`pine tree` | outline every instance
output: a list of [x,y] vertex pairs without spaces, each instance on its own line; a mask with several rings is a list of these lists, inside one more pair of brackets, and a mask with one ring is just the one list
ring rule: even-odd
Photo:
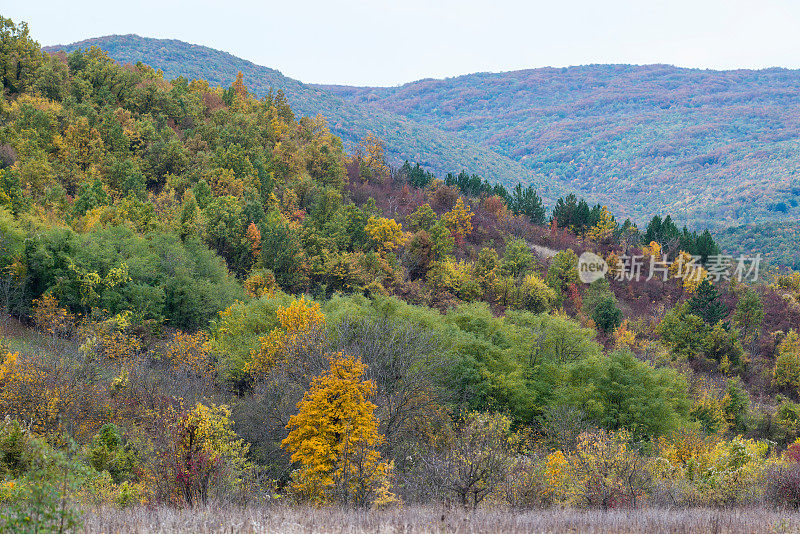
[[719,297],[719,293],[715,286],[706,279],[700,283],[695,294],[689,301],[690,307],[693,313],[701,317],[708,324],[713,325],[727,316],[727,310],[724,304]]

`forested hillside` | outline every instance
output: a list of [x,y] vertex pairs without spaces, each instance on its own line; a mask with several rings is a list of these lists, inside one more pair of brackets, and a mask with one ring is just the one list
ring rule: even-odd
[[[390,508],[404,502],[495,508],[665,506],[797,505],[800,488],[800,272],[735,276],[747,258],[725,258],[710,232],[682,228],[666,213],[638,226],[609,207],[567,194],[547,210],[535,186],[506,187],[458,169],[438,177],[417,164],[390,165],[385,141],[368,134],[349,150],[321,119],[297,115],[280,89],[256,96],[241,73],[227,86],[181,77],[170,79],[146,64],[119,64],[97,47],[66,53],[44,54],[24,26],[0,17],[0,328],[0,532],[76,526],[82,511],[139,505],[181,507],[262,504]],[[578,256],[592,251],[609,272],[588,284]]]
[[784,220],[798,215],[798,167],[800,163],[798,120],[800,98],[796,90],[800,77],[797,71],[774,69],[759,71],[702,71],[665,66],[594,65],[561,69],[548,68],[502,73],[480,73],[442,80],[425,80],[391,88],[321,87],[352,102],[392,112],[441,129],[518,161],[528,168],[583,194],[592,194],[622,214],[640,219],[667,210],[691,225],[720,227],[762,219]]
[[658,213],[671,212],[683,225],[718,228],[764,220],[784,221],[800,214],[798,170],[798,72],[780,69],[757,71],[702,71],[659,65],[643,66],[607,65],[475,74],[442,80],[425,80],[391,88],[363,88],[332,86],[309,86],[216,50],[172,40],[159,40],[130,36],[110,36],[59,47],[68,50],[97,45],[122,62],[142,61],[163,70],[167,76],[203,77],[213,84],[228,85],[241,70],[255,93],[263,96],[270,87],[283,89],[291,105],[302,115],[322,114],[349,148],[370,131],[386,141],[390,162],[411,160],[438,174],[463,169],[511,186],[518,181],[535,185],[549,205],[563,192],[575,192],[640,222]]
[[718,232],[719,245],[724,249],[734,254],[743,253],[760,253],[773,266],[786,266],[795,270],[800,270],[800,223],[793,221],[781,221],[783,222],[759,223],[734,227]]
[[355,105],[325,91],[284,76],[279,72],[213,49],[180,41],[146,38],[134,35],[95,38],[68,45],[49,46],[50,51],[62,50],[69,51],[98,45],[117,61],[134,64],[140,61],[163,71],[168,80],[182,75],[188,79],[203,78],[212,85],[227,86],[231,84],[239,72],[243,74],[251,91],[258,96],[264,96],[271,90],[282,90],[289,103],[298,114],[311,117],[320,115],[326,118],[333,133],[342,139],[350,150],[366,135],[371,133],[387,141],[387,158],[395,164],[408,160],[419,163],[434,172],[443,173],[463,169],[489,177],[494,181],[508,185],[519,182],[534,184],[550,203],[565,190],[560,185],[538,176],[513,160],[438,129],[392,113]]

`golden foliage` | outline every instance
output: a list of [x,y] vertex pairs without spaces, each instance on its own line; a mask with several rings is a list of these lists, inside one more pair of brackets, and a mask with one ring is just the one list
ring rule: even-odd
[[33,312],[31,317],[34,323],[40,330],[53,336],[64,337],[69,337],[73,332],[75,325],[75,318],[69,311],[64,308],[59,307],[59,302],[52,293],[47,293],[40,298],[33,301]]
[[383,142],[370,132],[361,142],[358,146],[353,159],[359,163],[361,177],[366,180],[381,181],[385,179],[389,173],[389,168],[385,160]]
[[84,321],[81,325],[79,330],[80,336],[83,341],[80,347],[81,352],[87,355],[92,355],[98,359],[104,359],[114,361],[122,361],[132,358],[141,352],[142,345],[138,338],[129,332],[131,325],[131,312],[125,311],[103,321]]
[[248,295],[253,298],[260,298],[265,295],[270,295],[274,292],[275,286],[275,278],[272,272],[268,270],[254,270],[244,282],[244,288]]
[[180,332],[176,332],[172,338],[166,345],[163,351],[164,356],[174,367],[187,370],[199,375],[212,372],[213,370],[213,364],[211,360],[211,351],[209,345],[208,334],[204,331],[199,331],[194,334]]
[[606,206],[603,206],[599,220],[596,226],[589,229],[586,234],[587,238],[598,243],[603,243],[609,241],[613,236],[617,226],[613,216]]
[[682,280],[683,289],[690,294],[694,293],[702,282],[708,275],[707,271],[690,255],[684,251],[680,251],[677,258],[671,263],[669,271],[672,278]]
[[372,216],[368,220],[365,231],[375,244],[380,251],[393,251],[404,245],[407,240],[402,230],[402,225],[391,218],[377,217]]
[[303,498],[316,503],[366,504],[374,499],[373,494],[378,487],[385,486],[378,496],[383,505],[389,497],[385,488],[390,466],[381,460],[376,447],[385,440],[378,432],[378,421],[375,415],[376,405],[368,399],[376,392],[374,382],[362,378],[366,367],[360,360],[339,352],[330,357],[330,370],[313,379],[311,386],[298,405],[299,412],[291,418],[287,427],[291,431],[281,445],[291,451],[291,460],[301,465],[293,474],[293,489]]
[[654,476],[667,490],[672,492],[674,501],[679,504],[704,505],[730,505],[739,502],[749,502],[757,497],[759,482],[770,461],[767,455],[769,448],[768,443],[736,437],[729,441],[722,441],[712,435],[707,437],[696,431],[685,431],[667,438],[661,438],[658,442],[659,456],[654,465]]
[[280,326],[274,329],[266,336],[260,338],[261,350],[252,352],[252,361],[248,363],[247,370],[256,374],[266,374],[293,350],[307,350],[318,341],[318,337],[325,325],[325,318],[318,303],[309,302],[303,298],[294,300],[288,307],[280,306],[277,311],[277,315]]
[[778,346],[778,353],[773,371],[773,381],[777,386],[788,387],[797,390],[800,388],[800,337],[795,329],[791,329]]
[[652,240],[648,245],[642,247],[642,253],[649,261],[651,258],[655,261],[662,261],[662,248],[660,244]]
[[109,408],[103,399],[102,391],[97,383],[77,380],[60,361],[47,361],[18,353],[7,352],[0,362],[0,413],[27,423],[33,432],[42,434],[47,433],[68,431],[78,440],[87,439],[107,420]]
[[464,239],[471,234],[473,228],[471,220],[474,215],[469,207],[465,205],[463,199],[459,197],[455,205],[451,211],[442,214],[441,220],[451,233],[457,243],[463,243]]
[[614,331],[613,333],[615,348],[630,348],[634,346],[636,339],[636,334],[628,328],[628,321],[626,318]]

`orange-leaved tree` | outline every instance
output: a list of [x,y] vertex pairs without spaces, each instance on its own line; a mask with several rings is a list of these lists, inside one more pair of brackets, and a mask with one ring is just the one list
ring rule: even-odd
[[298,404],[299,412],[290,418],[287,428],[292,430],[282,444],[291,452],[291,460],[301,466],[293,474],[293,488],[301,498],[317,503],[338,503],[344,505],[364,506],[376,500],[391,497],[387,489],[390,466],[382,461],[376,447],[385,440],[378,430],[378,421],[375,415],[376,405],[368,399],[376,392],[372,381],[362,379],[366,366],[358,359],[338,352],[330,357],[330,369],[314,379],[310,388]]

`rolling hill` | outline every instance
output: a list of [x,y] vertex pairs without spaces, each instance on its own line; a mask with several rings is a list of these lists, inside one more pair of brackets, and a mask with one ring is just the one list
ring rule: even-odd
[[683,222],[719,227],[762,220],[783,220],[798,214],[800,151],[800,72],[781,69],[754,71],[703,71],[660,65],[593,65],[560,69],[548,68],[501,73],[481,73],[440,80],[423,80],[392,88],[320,87],[351,102],[391,112],[436,127],[504,155],[583,194],[600,197],[616,211],[640,219],[655,212],[672,212]]
[[464,169],[510,186],[519,182],[536,185],[546,200],[552,202],[566,191],[558,184],[539,176],[512,159],[457,136],[397,114],[349,102],[336,95],[285,76],[276,70],[258,65],[221,51],[176,40],[146,38],[135,35],[114,35],[81,41],[73,44],[44,47],[51,52],[62,50],[69,52],[79,48],[99,47],[118,62],[134,64],[139,61],[162,70],[167,80],[182,76],[190,79],[205,78],[211,85],[230,86],[238,72],[242,72],[246,86],[261,97],[271,89],[283,91],[294,111],[299,115],[310,116],[322,115],[327,119],[332,132],[341,138],[349,148],[370,132],[385,141],[388,156],[397,164],[407,160],[417,162],[439,175]]
[[384,139],[393,161],[414,160],[438,174],[464,169],[505,184],[534,183],[550,205],[555,197],[571,191],[609,206],[618,216],[630,217],[642,224],[655,213],[672,213],[680,224],[718,229],[747,224],[793,220],[800,214],[800,95],[800,72],[782,69],[725,71],[691,70],[662,65],[598,65],[564,68],[546,68],[500,73],[479,73],[441,80],[422,80],[397,87],[312,86],[220,51],[182,42],[129,35],[104,37],[48,48],[69,50],[96,45],[121,62],[141,61],[162,69],[167,77],[203,77],[213,84],[229,85],[239,70],[243,72],[246,84],[259,95],[273,88],[282,89],[298,114],[326,116],[334,132],[350,146],[369,131]]

